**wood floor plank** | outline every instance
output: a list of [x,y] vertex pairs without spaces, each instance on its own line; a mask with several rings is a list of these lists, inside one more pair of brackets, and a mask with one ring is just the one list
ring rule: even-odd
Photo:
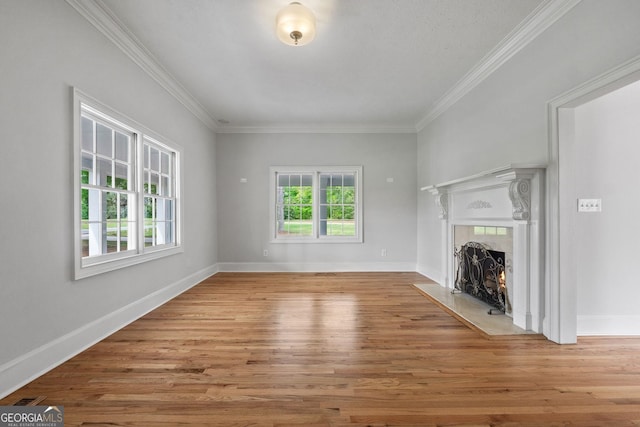
[[43,404],[64,406],[67,426],[365,426],[640,426],[640,337],[606,337],[580,338],[577,345],[559,346],[538,336],[515,336],[492,339],[466,326],[419,293],[411,284],[427,281],[417,273],[219,273],[0,401],[3,406],[26,396],[47,395]]

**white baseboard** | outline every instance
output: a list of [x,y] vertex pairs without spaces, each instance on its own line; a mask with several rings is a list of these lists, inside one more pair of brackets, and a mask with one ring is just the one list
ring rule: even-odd
[[0,366],[0,399],[5,397],[21,387],[76,355],[115,332],[199,283],[203,280],[218,272],[218,265],[213,265],[192,274],[166,287],[144,297],[52,341],[23,355]]
[[416,271],[416,265],[411,263],[395,262],[365,263],[281,263],[277,262],[269,263],[223,263],[218,263],[219,271],[224,272],[370,272],[374,271],[393,272],[397,272]]
[[579,315],[577,319],[577,336],[600,336],[604,335],[617,336],[627,335],[632,336],[636,336],[640,335],[640,315],[603,315],[589,316]]

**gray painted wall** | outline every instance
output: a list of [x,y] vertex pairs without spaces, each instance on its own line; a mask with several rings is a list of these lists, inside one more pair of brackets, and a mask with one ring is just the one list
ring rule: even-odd
[[[300,270],[404,269],[415,270],[416,250],[416,161],[416,134],[219,134],[217,138],[217,158],[219,257],[222,269],[247,269],[262,270],[285,269]],[[269,166],[290,166],[326,165],[363,165],[364,243],[328,244],[298,244],[270,243],[269,214]],[[387,257],[381,257],[382,248],[387,250]],[[268,257],[262,256],[265,249],[270,253]],[[240,183],[240,178],[246,178],[248,183]],[[393,178],[393,183],[387,182],[387,178]]]
[[[16,366],[11,361],[30,357],[29,352],[63,341],[76,331],[84,331],[96,321],[216,264],[216,250],[215,135],[166,92],[64,1],[0,1],[0,85],[0,218],[0,396],[11,386],[3,376]],[[73,281],[73,145],[72,90],[74,86],[183,147],[184,175],[184,253],[155,261],[77,281]],[[78,346],[89,344],[80,340],[72,344]]]
[[[550,100],[618,65],[640,54],[640,2],[632,0],[599,1],[583,0],[563,17],[494,73],[454,106],[425,127],[418,135],[418,185],[424,186],[462,177],[510,163],[524,163],[547,162],[549,141],[547,105]],[[432,196],[426,192],[418,195],[418,267],[420,271],[437,279],[441,277],[440,267],[439,222]],[[582,298],[598,298],[584,293]],[[640,289],[632,293],[640,297]]]

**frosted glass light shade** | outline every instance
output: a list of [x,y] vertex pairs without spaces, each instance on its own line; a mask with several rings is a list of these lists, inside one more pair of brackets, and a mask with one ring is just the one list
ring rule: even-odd
[[296,46],[301,46],[309,43],[314,39],[316,31],[316,22],[314,14],[308,8],[297,2],[292,2],[278,13],[276,19],[276,32],[279,39],[286,44]]

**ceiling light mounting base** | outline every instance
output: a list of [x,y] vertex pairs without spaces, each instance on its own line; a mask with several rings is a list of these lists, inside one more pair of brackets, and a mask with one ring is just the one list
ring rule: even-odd
[[295,46],[296,45],[298,45],[299,40],[302,39],[303,35],[300,31],[295,30],[290,33],[291,40],[293,38]]

